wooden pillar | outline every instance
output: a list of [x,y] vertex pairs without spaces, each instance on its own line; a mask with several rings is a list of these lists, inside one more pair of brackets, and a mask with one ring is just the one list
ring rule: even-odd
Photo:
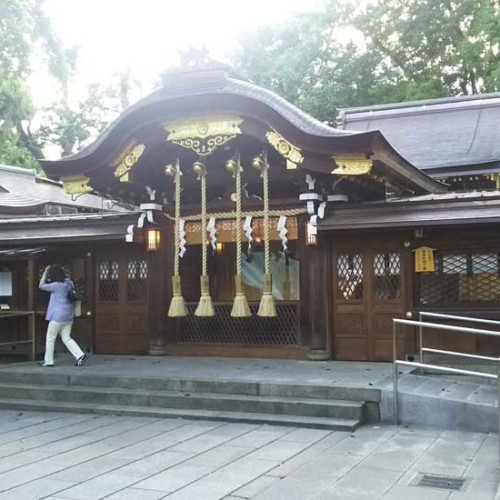
[[36,269],[34,258],[30,256],[27,262],[28,288],[28,293],[27,310],[32,312],[28,319],[28,328],[29,336],[32,341],[31,360],[35,362],[37,353],[36,338],[36,318],[35,314],[36,304],[36,291],[35,287],[38,286],[35,275]]
[[171,250],[171,238],[169,228],[170,225],[165,217],[160,213],[155,213],[154,217],[158,222],[158,228],[161,233],[159,250],[155,252],[148,252],[147,260],[148,262],[148,317],[150,337],[150,342],[149,355],[167,355],[167,337],[166,333],[167,327],[167,315],[169,299],[171,296],[171,281],[169,271],[170,265],[169,265]]
[[308,264],[309,294],[308,298],[309,312],[309,328],[310,334],[309,343],[310,351],[308,355],[308,359],[319,361],[330,359],[331,354],[330,349],[330,315],[331,309],[330,290],[331,286],[330,273],[330,251],[329,240],[323,235],[317,235],[317,246],[306,246],[306,257]]

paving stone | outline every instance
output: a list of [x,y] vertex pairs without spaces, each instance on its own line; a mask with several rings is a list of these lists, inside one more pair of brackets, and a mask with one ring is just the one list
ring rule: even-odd
[[157,500],[165,496],[165,492],[161,491],[146,490],[130,487],[119,491],[114,494],[110,496],[106,497],[106,500]]
[[178,464],[185,462],[193,456],[187,453],[175,452],[165,450],[133,462],[121,468],[120,472],[135,478],[138,481],[143,480]]
[[105,455],[100,457],[66,469],[54,474],[50,477],[53,479],[66,481],[83,482],[107,472],[114,470],[130,463],[130,460],[120,459],[106,455]]
[[279,440],[264,446],[253,452],[249,455],[250,458],[280,461],[285,461],[298,454],[309,446],[306,442],[286,441]]
[[118,472],[111,472],[76,485],[67,489],[62,492],[64,498],[79,500],[97,500],[103,498],[123,489],[132,484],[137,480]]
[[173,492],[207,475],[213,471],[213,467],[206,465],[199,465],[184,463],[176,466],[172,467],[165,471],[157,474],[145,480],[138,482],[135,486],[142,489],[149,489],[167,492]]
[[75,484],[75,483],[64,481],[60,481],[48,478],[42,478],[0,493],[0,499],[5,500],[35,500],[43,498],[65,490]]
[[384,500],[447,500],[451,491],[448,490],[437,489],[425,487],[405,486],[397,484],[393,487],[385,494],[381,498]]
[[[58,440],[56,428],[39,427],[48,424],[33,420],[33,425],[11,432],[26,431],[26,436],[0,445],[0,450],[12,452],[0,461],[0,499],[28,500],[38,498],[66,500],[120,499],[221,500],[255,499],[260,500],[371,500],[382,498],[387,500],[494,499],[500,479],[498,464],[498,438],[496,434],[445,431],[429,428],[366,425],[354,433],[323,431],[276,426],[261,426],[215,422],[86,416],[86,420],[76,421],[61,417],[68,425],[60,435],[68,436]],[[468,477],[465,491],[458,492],[413,486],[412,481],[421,473]],[[15,418],[13,413],[5,414],[0,409],[0,422]],[[70,426],[81,431],[79,436],[70,436]],[[37,444],[36,448],[22,449]],[[23,418],[31,419],[29,412]]]
[[44,498],[55,493],[66,490],[66,489],[77,483],[66,481],[57,481],[54,479],[42,478],[4,492],[0,494],[0,498],[3,500],[36,500],[40,498]]
[[236,447],[229,444],[223,444],[205,452],[197,455],[189,460],[189,463],[199,465],[210,465],[216,468],[218,468],[233,462],[246,455],[248,455],[250,450],[248,448]]
[[40,435],[46,432],[59,429],[64,429],[64,427],[88,420],[96,418],[95,416],[83,415],[72,415],[60,418],[41,423],[14,431],[7,432],[0,434],[0,444],[8,443],[15,440],[24,439],[31,436]]
[[241,498],[249,499],[254,497],[276,483],[277,482],[282,480],[276,476],[266,475],[262,475],[254,480],[233,492],[234,496]]
[[168,449],[170,450],[178,444],[204,434],[210,427],[201,426],[197,424],[190,423],[163,433],[152,436],[148,436],[136,443],[132,443],[128,446],[124,446],[113,454],[114,456],[129,459],[138,460],[154,453]]
[[334,446],[341,441],[353,433],[342,431],[333,431],[327,436],[321,439],[314,444],[315,447],[321,447],[326,449],[330,448]]
[[389,439],[393,435],[398,431],[394,426],[368,427],[358,429],[356,432],[350,434],[342,440],[330,448],[327,452],[328,453],[340,454],[338,453],[353,454],[367,456]]
[[324,439],[332,433],[332,431],[326,430],[315,429],[299,428],[301,429],[296,429],[284,435],[280,440],[287,441],[294,441],[307,443],[312,444],[322,439]]
[[313,459],[325,453],[325,449],[320,447],[318,448],[311,446],[293,457],[281,463],[276,467],[269,472],[268,474],[272,476],[276,476],[282,478],[288,476],[289,474],[303,466],[303,465],[309,463]]
[[400,476],[400,472],[377,469],[365,467],[362,464],[352,469],[333,485],[325,489],[313,498],[316,500],[372,500],[381,496],[387,492]]
[[262,426],[257,429],[232,440],[231,445],[239,447],[246,447],[256,449],[276,440],[293,431],[293,428],[270,426],[266,428],[266,426]]
[[254,459],[245,457],[222,468],[202,479],[181,489],[168,497],[171,500],[190,500],[203,498],[203,500],[216,500],[228,495],[266,473],[269,470],[276,465],[276,462],[265,460]]
[[41,461],[36,463],[30,464],[4,473],[0,474],[0,491],[2,492],[42,478],[60,470],[60,465],[48,464],[44,461]]
[[448,500],[495,500],[499,486],[499,481],[490,481],[472,480],[464,491],[454,492],[451,493]]

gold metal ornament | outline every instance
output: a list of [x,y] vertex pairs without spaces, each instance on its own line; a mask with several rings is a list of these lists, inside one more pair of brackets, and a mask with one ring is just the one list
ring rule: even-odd
[[[279,134],[277,131],[271,130],[266,133],[266,138],[268,142],[272,145],[279,154],[295,165],[295,167],[303,162],[304,158],[302,154],[300,149],[293,145]],[[287,162],[287,168],[290,169],[290,165]]]
[[206,176],[206,168],[204,164],[200,162],[195,162],[193,165],[193,170],[197,176],[197,179],[200,180],[201,178]]
[[262,156],[258,156],[253,159],[251,164],[254,169],[261,173],[263,172],[263,171],[266,167],[266,163]]
[[168,164],[165,168],[165,174],[171,177],[175,177],[176,173],[176,169],[173,164]]
[[233,175],[233,178],[236,175],[240,167],[237,161],[233,159],[231,159],[227,161],[225,165],[226,170]]
[[68,194],[79,194],[91,192],[92,188],[89,184],[90,178],[83,176],[71,176],[69,177],[60,178],[63,184],[64,191]]
[[370,173],[372,169],[373,165],[373,161],[361,155],[351,155],[349,156],[332,156],[332,159],[335,163],[336,167],[331,173],[335,175],[365,175]]
[[134,166],[142,155],[145,149],[145,144],[138,144],[128,153],[118,165],[115,170],[114,175],[122,182],[129,182],[129,173]]
[[168,133],[167,140],[174,143],[191,150],[201,156],[207,156],[214,152],[216,149],[229,141],[241,133],[240,124],[244,121],[238,117],[214,117],[212,118],[191,120],[182,122],[177,122],[165,125],[165,128]]

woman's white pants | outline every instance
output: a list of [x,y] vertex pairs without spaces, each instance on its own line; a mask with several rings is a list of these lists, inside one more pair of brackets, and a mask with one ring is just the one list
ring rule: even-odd
[[67,348],[76,359],[79,359],[84,354],[78,345],[70,336],[73,322],[64,322],[50,321],[48,326],[46,338],[46,346],[44,363],[50,365],[54,364],[54,350],[56,338],[60,334],[62,340]]

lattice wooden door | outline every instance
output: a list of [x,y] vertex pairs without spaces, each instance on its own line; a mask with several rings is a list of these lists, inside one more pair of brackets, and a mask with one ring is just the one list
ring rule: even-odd
[[405,271],[404,252],[396,248],[390,250],[371,248],[362,249],[352,246],[336,250],[333,256],[333,352],[335,359],[354,360],[387,360],[392,358],[392,318],[404,316],[405,307],[404,269]]
[[132,247],[125,250],[109,249],[100,251],[98,255],[96,270],[97,291],[96,296],[96,326],[95,349],[97,353],[116,354],[144,354],[148,352],[149,344],[148,318],[147,311],[148,269],[146,259],[139,250]]

